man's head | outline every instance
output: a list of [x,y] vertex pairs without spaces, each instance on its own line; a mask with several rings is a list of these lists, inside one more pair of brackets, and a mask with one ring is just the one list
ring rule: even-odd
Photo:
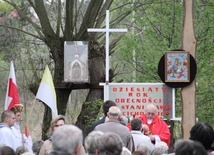
[[111,100],[108,100],[104,102],[103,105],[103,111],[105,116],[107,116],[107,112],[108,113],[110,107],[115,106],[116,106],[116,103],[115,102]]
[[1,121],[10,127],[14,125],[15,121],[15,116],[14,112],[13,112],[9,110],[5,110],[4,112],[3,110],[1,117]]
[[16,155],[20,155],[26,152],[28,152],[28,149],[24,146],[20,145],[22,146],[17,147],[15,151],[15,153]]
[[93,131],[89,133],[87,137],[86,137],[84,142],[86,151],[88,154],[94,154],[96,153],[96,149],[97,149],[99,144],[98,141],[99,139],[104,133],[100,131]]
[[153,104],[149,104],[147,105],[145,110],[147,119],[152,119],[150,120],[154,119],[155,115],[156,117],[157,111],[157,107]]
[[134,130],[141,131],[142,129],[142,120],[138,119],[133,119],[131,122],[131,126],[132,130]]
[[0,154],[3,155],[15,155],[15,151],[10,147],[5,145],[5,146],[0,147]]
[[[14,112],[15,116],[15,120],[16,122],[20,122],[22,118],[21,117],[21,112]],[[11,111],[13,111],[12,108]]]
[[178,155],[208,155],[208,153],[205,149],[202,144],[196,141],[186,140],[177,140],[175,144],[175,154]]
[[144,153],[148,154],[151,154],[152,150],[148,142],[140,142],[137,146],[136,151],[146,152]]
[[121,114],[121,110],[116,106],[112,106],[111,108],[110,106],[108,113],[108,117],[111,119],[115,119],[119,120]]
[[73,155],[78,155],[80,152],[80,148],[82,144],[83,140],[83,135],[82,130],[81,130],[77,127],[73,125],[62,125],[64,126],[60,126],[57,130],[54,131],[53,136],[52,143],[53,149],[54,151],[60,153],[58,154]]
[[15,104],[14,107],[13,106],[10,110],[14,112],[15,116],[15,120],[16,122],[20,122],[22,120],[21,116],[22,108],[23,110],[23,105],[21,104]]
[[205,122],[200,122],[196,124],[191,128],[190,133],[190,137],[189,139],[196,141],[198,141],[204,146],[206,150],[209,150],[210,149],[212,144],[214,140],[214,131],[212,127],[212,126]]
[[155,155],[158,154],[167,154],[168,153],[168,149],[169,149],[167,144],[165,142],[161,141],[160,142],[156,142],[154,148],[155,149],[151,152]]
[[98,143],[97,155],[105,155],[109,154],[116,155],[120,155],[122,151],[123,145],[122,139],[116,134],[111,132],[106,132],[108,133],[105,133],[99,138]]

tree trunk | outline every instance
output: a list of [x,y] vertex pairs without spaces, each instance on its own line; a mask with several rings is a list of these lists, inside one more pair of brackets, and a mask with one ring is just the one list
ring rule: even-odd
[[82,108],[80,115],[79,115],[77,120],[76,125],[77,126],[83,131],[83,136],[86,137],[91,130],[91,126],[92,120],[96,119],[98,114],[101,107],[100,105],[94,103],[93,101],[95,101],[97,99],[102,99],[103,95],[103,91],[98,89],[91,89],[88,94],[85,102],[83,103]]
[[[96,119],[100,109],[101,105],[94,105],[93,101],[94,101],[97,99],[103,99],[103,89],[90,89],[85,102],[83,103],[81,112],[79,116],[78,117],[76,124],[79,128],[83,130],[84,138],[91,130],[91,122],[90,120]],[[91,41],[89,44],[89,69],[90,79],[90,83],[97,83],[104,82],[105,78],[105,57],[103,53],[105,53],[105,49],[104,48],[100,48],[100,45],[96,42]]]
[[[64,77],[64,40],[56,39],[55,40],[51,40],[51,42],[49,45],[55,64],[54,70],[54,74],[53,81],[56,83],[60,83],[63,81]],[[67,107],[67,103],[69,98],[70,92],[71,94],[71,89],[56,89],[57,103],[58,114],[65,115]],[[52,120],[51,111],[49,107],[45,106],[45,111],[43,120],[42,135],[42,139],[44,140],[48,138],[47,135],[47,133],[49,129],[51,120]]]
[[43,117],[42,132],[42,140],[45,140],[49,138],[47,134],[50,126],[51,119],[51,115],[52,113],[50,108],[45,104],[44,103],[45,109],[44,116]]
[[[60,4],[62,4],[59,0],[50,4],[52,5],[47,4],[42,0],[37,0],[33,2],[29,0],[25,4],[27,9],[30,5],[33,8],[39,20],[35,19],[35,23],[33,18],[29,18],[26,13],[26,9],[20,8],[19,5],[12,1],[4,1],[14,7],[23,21],[32,26],[35,31],[31,33],[31,29],[26,30],[20,30],[23,32],[42,41],[49,47],[50,59],[54,61],[54,66],[52,63],[50,69],[54,67],[54,73],[53,78],[54,84],[62,83],[64,78],[64,41],[86,41],[91,40],[87,31],[87,28],[92,27],[90,28],[96,27],[98,28],[103,26],[102,23],[104,22],[105,16],[104,15],[106,10],[108,10],[113,2],[113,0],[103,1],[105,0],[94,0],[87,3],[84,1],[72,1],[66,0],[64,4],[66,5],[65,9],[65,16],[64,11],[60,10],[64,7]],[[89,65],[90,83],[96,83],[104,82],[105,76],[105,49],[94,40],[90,41],[89,56]],[[86,134],[90,131],[87,129],[91,126],[89,125],[85,128],[86,119],[96,117],[99,112],[100,106],[94,108],[93,103],[89,104],[86,103],[91,102],[97,99],[103,99],[103,89],[91,89],[89,92],[85,102],[82,107],[82,110],[78,118],[77,124]],[[67,89],[57,89],[56,92],[58,113],[64,115],[66,111],[68,99],[71,92],[71,90]],[[51,119],[51,112],[50,108],[45,105],[45,111],[43,121],[43,131],[42,135],[43,139],[47,139],[46,134],[50,125]],[[113,20],[113,26],[123,20],[126,16],[122,15],[118,15],[118,20]],[[102,40],[102,34],[101,36],[96,33],[92,37]],[[30,86],[32,91],[36,92],[34,85]],[[54,5],[58,6],[58,8],[53,7],[54,9],[51,8]],[[126,14],[127,15],[132,12],[128,11]],[[55,24],[51,23],[56,21],[54,20],[58,20]],[[37,87],[39,83],[35,82]],[[119,9],[122,6],[118,6]]]

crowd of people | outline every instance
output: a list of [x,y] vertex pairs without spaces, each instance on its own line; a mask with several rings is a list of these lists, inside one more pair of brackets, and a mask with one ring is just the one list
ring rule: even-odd
[[129,121],[121,116],[121,110],[116,106],[115,102],[109,100],[103,103],[103,109],[104,117],[92,123],[92,131],[84,138],[81,129],[74,125],[68,124],[64,116],[60,115],[57,116],[51,121],[49,133],[49,137],[46,141],[38,140],[32,144],[28,142],[25,136],[20,131],[20,127],[19,123],[21,119],[21,113],[20,108],[13,108],[10,110],[3,111],[1,115],[0,132],[0,154],[3,155],[210,155],[214,154],[211,149],[214,139],[214,131],[211,125],[205,122],[199,122],[193,126],[190,132],[190,138],[187,140],[177,140],[174,146],[174,151],[169,152],[171,134],[167,125],[163,120],[158,117],[157,112],[157,107],[153,104],[147,104],[144,114],[130,121]]

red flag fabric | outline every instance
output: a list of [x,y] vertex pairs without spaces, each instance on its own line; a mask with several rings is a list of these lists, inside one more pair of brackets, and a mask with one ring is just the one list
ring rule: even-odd
[[27,138],[29,135],[30,135],[26,125],[24,125],[24,133]]
[[28,130],[27,126],[25,124],[24,126],[23,136],[24,140],[24,146],[30,151],[28,152],[33,152],[32,149],[33,142]]
[[17,87],[16,80],[15,72],[13,62],[11,61],[10,67],[10,71],[8,80],[7,91],[5,101],[5,110],[10,110],[15,104],[19,104],[19,100],[18,91]]

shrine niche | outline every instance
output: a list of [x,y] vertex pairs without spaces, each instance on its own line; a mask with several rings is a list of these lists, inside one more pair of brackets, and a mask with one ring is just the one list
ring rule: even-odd
[[88,42],[82,41],[66,41],[64,44],[64,82],[79,83],[84,83],[89,82],[88,69]]

